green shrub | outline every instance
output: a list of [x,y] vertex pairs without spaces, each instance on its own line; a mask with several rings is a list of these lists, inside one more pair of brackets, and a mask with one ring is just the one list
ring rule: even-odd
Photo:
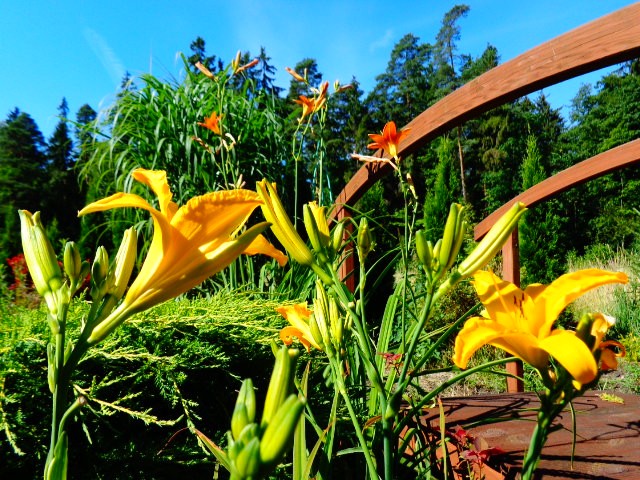
[[[125,478],[154,479],[175,478],[179,473],[205,479],[213,474],[214,465],[185,427],[194,426],[220,443],[229,425],[237,390],[242,378],[251,377],[258,389],[258,399],[266,388],[273,361],[269,344],[284,321],[274,310],[279,302],[246,293],[226,293],[203,299],[172,301],[139,315],[128,321],[102,344],[92,349],[80,365],[74,383],[76,392],[82,392],[90,400],[70,427],[70,478]],[[0,343],[0,442],[0,478],[39,478],[46,455],[50,408],[50,394],[47,387],[46,346],[49,334],[44,311],[13,307],[3,310]],[[86,303],[80,302],[79,310],[71,313],[70,318],[81,318]]]

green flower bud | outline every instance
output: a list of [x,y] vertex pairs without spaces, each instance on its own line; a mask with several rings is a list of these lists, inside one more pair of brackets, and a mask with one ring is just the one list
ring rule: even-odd
[[35,287],[39,294],[44,297],[48,309],[52,316],[56,316],[60,307],[57,296],[58,290],[63,286],[62,274],[54,250],[49,241],[44,228],[40,220],[40,212],[33,214],[25,210],[18,210],[21,222],[21,233],[23,249],[27,266]]
[[366,218],[362,218],[359,225],[357,239],[357,245],[358,251],[361,261],[364,261],[373,249],[375,245],[372,235],[368,226],[368,222]]
[[462,261],[458,267],[458,272],[460,279],[468,277],[488,264],[500,250],[516,227],[520,218],[528,208],[521,202],[516,202],[512,208],[499,219],[466,259]]
[[[327,229],[326,217],[322,220],[322,209],[326,207],[319,207],[313,202],[303,206],[303,214],[304,224],[312,247],[320,263],[328,263],[328,258],[326,254],[326,248],[329,244],[328,227]],[[324,222],[324,233],[322,222]]]
[[285,452],[291,445],[293,441],[293,435],[305,404],[304,400],[299,399],[296,394],[290,394],[275,414],[272,420],[265,430],[260,441],[260,457],[261,461],[265,467],[270,468],[278,464]]
[[107,284],[106,286],[109,270],[109,259],[106,247],[100,246],[97,250],[92,266],[91,273],[92,290],[91,292],[93,299],[101,299],[107,292]]
[[261,466],[260,451],[260,442],[259,438],[255,437],[248,442],[236,456],[234,463],[235,470],[241,479],[250,479],[255,478]]
[[432,261],[433,257],[432,248],[426,238],[425,230],[417,230],[415,237],[416,249],[416,253],[420,262],[423,266],[427,272],[431,272]]
[[50,391],[53,394],[55,391],[57,383],[57,372],[55,350],[55,345],[52,343],[48,343],[47,346],[48,373],[48,383]]
[[65,272],[73,286],[77,285],[81,281],[82,263],[78,247],[75,242],[67,242],[65,245],[63,261]]
[[123,296],[128,284],[132,272],[135,265],[137,254],[137,231],[132,227],[125,231],[122,241],[116,256],[115,263],[112,269],[113,282],[110,289],[110,293],[118,300]]
[[342,246],[344,237],[345,225],[345,221],[340,221],[334,228],[332,234],[332,238],[331,247],[334,253],[339,252]]
[[271,421],[276,412],[293,389],[293,385],[295,370],[295,363],[298,350],[294,350],[295,356],[290,354],[290,349],[283,345],[276,353],[276,358],[274,368],[270,380],[265,400],[261,421],[261,425],[264,429]]

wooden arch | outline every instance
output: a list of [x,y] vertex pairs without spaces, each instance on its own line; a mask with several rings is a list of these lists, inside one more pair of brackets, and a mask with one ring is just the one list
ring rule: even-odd
[[[593,21],[553,39],[483,74],[450,94],[426,110],[407,125],[412,129],[399,146],[398,154],[406,157],[438,136],[491,109],[543,88],[583,74],[622,62],[640,57],[640,3],[636,3]],[[479,240],[514,201],[520,200],[531,207],[573,186],[640,161],[640,140],[636,140],[603,153],[569,168],[529,189],[491,214],[476,227],[473,235]],[[359,169],[336,198],[338,220],[349,215],[348,206],[353,206],[372,185],[392,170],[386,163],[372,164],[368,163]],[[503,271],[505,279],[519,284],[519,264],[517,231],[503,249]],[[341,266],[342,277],[353,280],[354,259],[351,255]],[[523,391],[522,383],[511,378],[507,382],[507,391]],[[521,376],[522,368],[518,361],[507,366],[509,372]]]

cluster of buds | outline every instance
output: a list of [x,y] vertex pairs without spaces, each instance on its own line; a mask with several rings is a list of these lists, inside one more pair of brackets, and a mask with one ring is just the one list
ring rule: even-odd
[[275,309],[287,319],[290,325],[282,329],[280,333],[281,340],[287,345],[292,344],[295,336],[309,351],[311,346],[326,353],[330,357],[341,354],[343,350],[343,338],[345,330],[349,330],[351,326],[348,318],[341,312],[338,302],[332,295],[328,294],[325,287],[321,281],[316,281],[316,294],[313,304],[313,310],[309,310],[305,303],[280,307]]
[[[428,282],[433,285],[444,277],[454,265],[463,242],[467,224],[462,215],[464,207],[458,204],[452,204],[443,233],[443,237],[434,244],[427,240],[423,231],[417,231],[416,236],[416,249],[419,261],[424,267]],[[501,249],[516,227],[519,220],[527,209],[523,203],[517,202],[498,220],[472,251],[449,275],[442,288],[447,288],[472,275],[486,266]]]
[[459,204],[455,203],[451,205],[449,213],[444,229],[443,236],[434,244],[430,241],[426,240],[425,234],[423,230],[416,232],[416,250],[418,258],[424,269],[427,276],[427,281],[432,285],[436,283],[451,269],[457,258],[464,239],[467,223],[464,219],[463,211],[464,207]]
[[305,228],[309,237],[312,249],[310,249],[297,232],[287,213],[279,197],[274,184],[263,180],[258,182],[256,190],[263,202],[261,206],[265,219],[271,223],[271,230],[290,256],[300,264],[311,268],[325,284],[329,285],[334,282],[329,271],[333,269],[333,262],[337,259],[343,243],[344,225],[341,221],[330,231],[326,213],[326,207],[320,207],[315,202],[311,202],[303,207],[303,215]]
[[[27,265],[37,291],[44,299],[47,307],[49,325],[53,335],[59,334],[63,329],[71,299],[82,285],[91,270],[91,287],[90,291],[95,307],[85,325],[84,338],[90,334],[92,328],[112,311],[124,294],[135,263],[137,247],[137,232],[132,228],[126,231],[114,262],[110,265],[107,250],[103,247],[99,247],[91,267],[87,261],[82,261],[78,247],[74,242],[67,242],[64,248],[62,270],[41,220],[39,211],[33,214],[25,210],[20,210],[22,244]],[[48,382],[51,393],[55,392],[58,376],[56,359],[58,354],[54,344],[50,343],[47,347],[48,369]],[[65,344],[64,359],[68,359],[73,349],[73,343],[69,341]]]
[[[44,298],[49,314],[50,325],[55,335],[59,329],[58,322],[65,305],[73,295],[65,285],[62,272],[52,246],[40,218],[40,211],[33,214],[25,210],[19,210],[21,225],[21,235],[25,260],[37,292]],[[73,270],[75,274],[75,264]]]
[[252,380],[246,379],[243,383],[236,401],[231,421],[231,429],[228,433],[228,447],[226,452],[214,450],[215,455],[230,473],[230,478],[235,480],[263,478],[276,467],[292,444],[293,434],[302,413],[305,403],[294,391],[294,379],[297,351],[283,346],[275,352],[276,360],[267,393],[260,424],[256,419],[256,399]]
[[341,314],[340,309],[336,300],[333,296],[328,295],[324,287],[320,282],[316,282],[316,295],[314,299],[314,310],[310,317],[309,322],[311,333],[316,342],[330,357],[341,353],[344,331],[350,327],[345,324],[345,317]]
[[330,230],[326,213],[327,207],[323,206],[321,207],[314,201],[303,206],[303,218],[305,227],[317,262],[322,266],[331,266],[336,259],[342,246],[344,233],[344,222],[338,222],[332,232]]
[[92,267],[91,292],[93,302],[99,306],[96,315],[90,319],[92,328],[97,325],[111,313],[125,293],[134,267],[137,255],[137,231],[132,227],[125,231],[114,262],[110,263],[108,253],[104,247],[98,247]]

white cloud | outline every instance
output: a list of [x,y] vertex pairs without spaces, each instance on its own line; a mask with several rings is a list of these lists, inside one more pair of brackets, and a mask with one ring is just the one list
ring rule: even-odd
[[372,42],[369,46],[369,51],[372,52],[379,49],[384,48],[390,45],[393,39],[393,31],[389,29],[385,32],[383,36]]
[[85,27],[83,30],[83,34],[92,50],[112,80],[116,88],[119,86],[126,72],[124,65],[115,52],[101,35],[91,28]]

